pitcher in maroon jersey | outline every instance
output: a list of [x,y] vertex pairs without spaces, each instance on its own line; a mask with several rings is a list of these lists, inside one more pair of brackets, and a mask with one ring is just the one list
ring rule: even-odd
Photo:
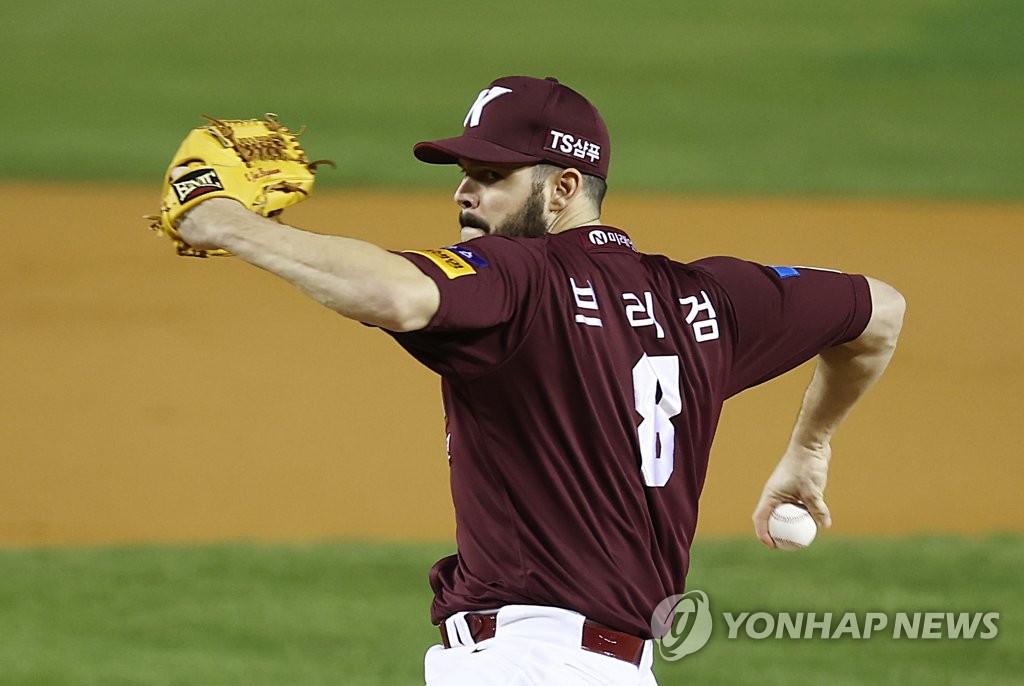
[[223,199],[203,202],[188,214],[179,231],[196,248],[219,247],[282,277],[341,314],[384,329],[413,356],[441,376],[458,547],[431,570],[432,619],[441,629],[442,643],[427,652],[427,686],[495,684],[653,684],[651,640],[664,628],[651,614],[663,599],[683,592],[711,444],[724,400],[818,356],[818,364],[790,442],[754,511],[755,532],[768,547],[767,515],[780,501],[802,502],[822,527],[831,523],[823,497],[831,437],[854,403],[886,369],[901,327],[905,302],[897,291],[877,279],[816,269],[765,266],[722,256],[685,263],[639,251],[627,231],[600,223],[610,159],[610,140],[602,117],[586,98],[552,78],[506,77],[493,82],[472,101],[461,136],[417,144],[413,153],[426,163],[459,164],[465,175],[456,191],[462,242],[437,249],[392,253],[362,241],[315,234],[276,224]]

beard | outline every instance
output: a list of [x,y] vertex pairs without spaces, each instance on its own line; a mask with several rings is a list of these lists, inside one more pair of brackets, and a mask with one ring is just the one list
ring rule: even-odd
[[543,183],[535,183],[532,188],[531,194],[519,211],[508,217],[498,225],[494,227],[480,217],[464,209],[459,215],[460,226],[476,228],[485,231],[490,235],[497,235],[509,237],[519,237],[538,238],[547,234],[547,226],[544,219],[543,204]]

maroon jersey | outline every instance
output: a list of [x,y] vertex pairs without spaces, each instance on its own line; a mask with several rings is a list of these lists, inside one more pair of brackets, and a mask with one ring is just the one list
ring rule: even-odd
[[434,624],[459,611],[491,609],[507,604],[540,604],[571,609],[613,628],[649,638],[652,611],[662,599],[683,591],[709,453],[723,402],[733,394],[790,370],[828,347],[854,339],[865,328],[872,307],[865,278],[820,270],[769,267],[719,256],[687,264],[637,252],[627,234],[610,227],[584,227],[541,238],[485,237],[437,251],[402,253],[438,284],[441,309],[423,331],[392,335],[416,358],[442,376],[458,554],[440,560],[431,571]]

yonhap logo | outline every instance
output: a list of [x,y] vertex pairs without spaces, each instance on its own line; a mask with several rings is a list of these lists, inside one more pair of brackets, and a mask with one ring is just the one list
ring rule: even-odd
[[698,651],[706,645],[712,633],[713,623],[708,596],[703,591],[693,590],[681,595],[673,595],[663,600],[656,608],[652,617],[651,626],[653,634],[661,637],[658,641],[658,650],[665,661],[675,661]]
[[[992,640],[998,636],[1000,613],[995,611],[869,612],[816,612],[810,611],[788,612],[721,612],[727,630],[721,638],[728,640],[836,640],[849,639],[864,641],[875,639],[890,640]],[[693,590],[681,595],[673,595],[661,601],[655,609],[650,624],[653,636],[657,638],[658,650],[664,660],[675,661],[701,650],[711,637],[714,622],[707,594],[699,590]]]

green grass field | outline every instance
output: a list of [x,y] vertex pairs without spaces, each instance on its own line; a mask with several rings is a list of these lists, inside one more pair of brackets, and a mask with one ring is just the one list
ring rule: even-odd
[[0,91],[7,95],[0,119],[5,138],[0,178],[156,181],[185,131],[201,124],[200,113],[245,118],[275,110],[288,125],[309,124],[306,146],[314,156],[336,158],[341,170],[321,175],[324,185],[449,186],[455,174],[414,162],[409,149],[417,140],[455,134],[475,94],[493,78],[506,74],[557,75],[595,100],[613,133],[613,188],[727,194],[820,194],[1020,199],[1024,193],[1024,130],[1019,124],[1024,102],[1024,4],[1013,0],[865,0],[858,2],[783,0],[612,2],[560,5],[532,0],[510,3],[417,2],[359,3],[316,0],[285,8],[265,0],[224,0],[220,3],[107,0],[102,3],[42,0],[0,5]]
[[[0,683],[6,685],[216,684],[220,685],[341,684],[394,686],[422,683],[422,653],[437,637],[426,616],[430,597],[425,578],[429,564],[449,550],[443,545],[318,544],[241,544],[205,547],[144,547],[0,551]],[[769,553],[752,540],[708,540],[696,545],[689,587],[707,592],[716,622],[714,634],[705,649],[678,662],[657,665],[661,686],[700,684],[780,686],[796,683],[989,686],[1019,684],[1024,668],[1024,602],[1019,590],[1019,571],[1024,564],[1024,538],[1005,536],[984,539],[920,538],[885,541],[824,540],[797,554]],[[793,612],[1000,612],[998,636],[990,640],[894,640],[884,632],[865,640],[728,639],[721,612]]]

